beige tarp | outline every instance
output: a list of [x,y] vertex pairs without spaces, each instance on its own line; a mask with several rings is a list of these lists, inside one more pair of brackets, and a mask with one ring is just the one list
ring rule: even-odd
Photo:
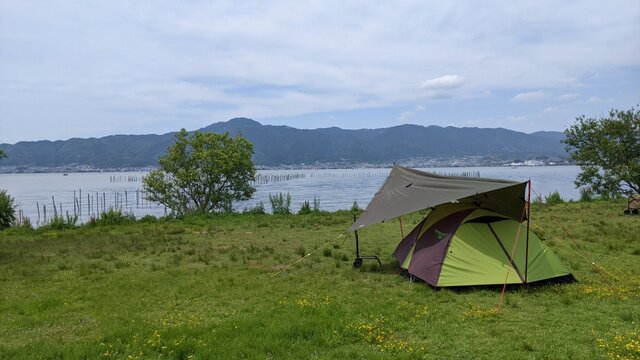
[[431,173],[403,167],[395,165],[391,171],[385,182],[369,204],[363,213],[348,230],[355,230],[399,216],[450,202],[473,202],[483,208],[491,209],[520,221],[523,213],[523,208],[526,202],[524,196],[527,182],[517,182],[506,180],[438,175]]

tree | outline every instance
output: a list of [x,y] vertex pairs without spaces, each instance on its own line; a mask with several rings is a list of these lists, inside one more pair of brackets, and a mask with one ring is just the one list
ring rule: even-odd
[[591,187],[594,193],[609,197],[613,197],[623,194],[640,193],[640,109],[632,108],[626,111],[611,110],[609,116],[597,119],[593,118],[587,118],[583,115],[576,118],[576,123],[566,130],[564,142],[571,158],[580,165],[582,172],[578,174],[575,183],[577,187],[586,185]]
[[7,158],[7,155],[5,151],[1,149],[0,150],[0,159]]
[[143,185],[149,200],[165,205],[179,215],[190,213],[232,212],[232,201],[249,200],[256,190],[251,184],[255,177],[255,168],[251,158],[253,151],[253,145],[241,135],[231,138],[228,133],[223,134],[195,132],[191,136],[183,128],[176,136],[176,143],[169,147],[164,156],[159,159],[160,168],[152,171],[143,178]]

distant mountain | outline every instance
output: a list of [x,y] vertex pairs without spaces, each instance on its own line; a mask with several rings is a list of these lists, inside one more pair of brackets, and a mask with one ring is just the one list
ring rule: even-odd
[[[225,122],[215,123],[199,130],[220,133],[228,132],[234,136],[240,132],[254,144],[254,161],[256,165],[269,166],[338,162],[347,163],[374,163],[389,162],[415,158],[450,158],[476,156],[507,160],[546,157],[565,157],[566,153],[560,141],[563,137],[563,132],[539,132],[528,134],[500,128],[466,128],[408,125],[377,129],[344,130],[336,127],[316,129],[301,129],[285,126],[263,125],[248,118],[235,118]],[[0,145],[10,157],[1,161],[1,166],[36,167],[46,167],[85,166],[93,168],[123,168],[156,166],[158,159],[173,142],[175,132],[161,135],[120,135],[84,139],[74,138],[64,141],[39,141]]]

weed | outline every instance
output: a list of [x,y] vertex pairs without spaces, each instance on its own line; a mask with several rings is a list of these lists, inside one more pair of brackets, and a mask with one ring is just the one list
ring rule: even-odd
[[137,220],[141,223],[154,223],[158,221],[158,218],[152,215],[148,214]]
[[277,215],[287,215],[291,214],[291,196],[289,193],[283,194],[284,193],[279,193],[276,195],[269,194],[269,199],[271,206],[272,214]]
[[309,201],[304,201],[304,202],[300,204],[300,209],[298,212],[299,215],[306,215],[311,213],[311,206]]
[[55,214],[48,223],[38,229],[42,231],[51,230],[59,230],[72,229],[77,226],[78,219],[78,215],[72,216],[67,212],[65,216]]
[[564,203],[565,201],[561,196],[558,191],[554,191],[547,196],[545,196],[545,203],[548,205],[555,205]]
[[254,207],[250,208],[245,208],[243,211],[244,214],[263,215],[267,213],[266,212],[264,204],[261,200]]
[[296,248],[295,253],[301,257],[303,257],[307,255],[307,253],[305,247],[302,245],[300,245]]
[[90,226],[99,226],[118,225],[122,225],[134,223],[136,220],[134,214],[127,214],[123,213],[120,209],[115,209],[111,208],[104,212],[101,212],[97,218],[92,218],[89,223]]
[[590,187],[584,187],[579,189],[580,195],[580,199],[578,199],[582,202],[590,202],[594,201],[595,195],[594,190]]

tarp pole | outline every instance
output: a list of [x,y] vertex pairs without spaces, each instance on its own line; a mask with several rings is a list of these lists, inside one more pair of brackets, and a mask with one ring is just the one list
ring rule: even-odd
[[[527,208],[527,203],[523,207],[514,243],[513,249],[512,249],[510,258],[513,259],[515,255],[516,250],[518,241],[521,231],[522,225]],[[498,315],[501,311],[501,308],[509,276],[510,270],[513,266],[513,264],[509,264],[512,266],[507,267],[507,270],[505,279],[499,299],[499,302],[497,307],[497,311]]]
[[[354,233],[356,244],[356,259],[358,259],[360,258],[359,251],[359,242],[358,231],[356,230],[355,229]],[[354,223],[356,220],[356,216],[354,213],[353,218],[354,216]]]
[[528,184],[527,208],[527,221],[526,238],[526,242],[525,265],[525,284],[529,283],[528,282],[528,266],[529,244],[530,221],[531,217],[531,179],[529,179]]
[[401,239],[404,239],[403,231],[403,227],[402,216],[399,217],[400,229],[401,235]]

